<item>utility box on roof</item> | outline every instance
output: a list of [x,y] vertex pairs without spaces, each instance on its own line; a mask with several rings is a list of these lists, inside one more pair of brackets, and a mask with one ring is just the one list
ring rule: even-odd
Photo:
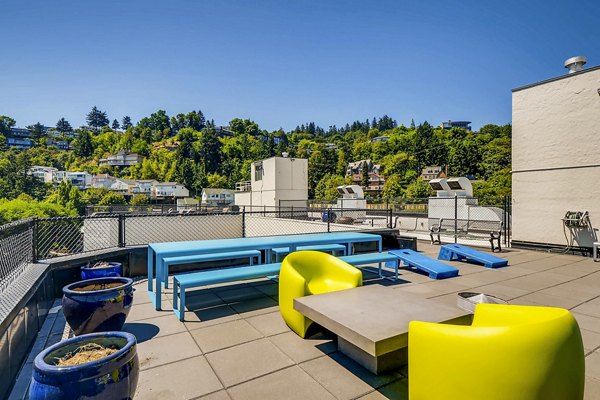
[[281,157],[274,157],[268,159],[252,162],[250,174],[251,180],[247,182],[241,182],[237,184],[235,195],[235,205],[244,206],[259,210],[271,207],[278,207],[281,201],[306,201],[308,197],[308,159]]

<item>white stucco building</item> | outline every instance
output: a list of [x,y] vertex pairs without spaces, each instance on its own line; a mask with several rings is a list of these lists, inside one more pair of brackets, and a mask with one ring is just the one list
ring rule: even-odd
[[253,162],[251,165],[251,181],[238,183],[235,194],[235,204],[241,206],[264,207],[278,207],[283,202],[287,200],[308,200],[308,159],[280,157],[273,157],[268,159]]
[[[600,66],[582,70],[514,89],[512,96],[512,168],[512,192],[513,200],[512,233],[513,245],[530,245],[548,247],[579,247],[590,248],[597,239],[600,226]],[[589,219],[581,224],[565,224],[563,220],[567,211],[588,213]]]

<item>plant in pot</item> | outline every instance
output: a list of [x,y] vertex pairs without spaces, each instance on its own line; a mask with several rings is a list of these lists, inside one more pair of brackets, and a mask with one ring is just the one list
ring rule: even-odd
[[78,336],[56,344],[39,353],[35,359],[32,377],[29,389],[29,399],[34,400],[83,399],[132,399],[135,394],[139,373],[139,363],[136,346],[136,339],[134,335],[124,332],[105,332]]
[[94,332],[117,331],[122,329],[133,302],[133,280],[125,277],[108,277],[75,282],[63,288],[62,308],[67,322],[76,335],[80,335]]
[[123,274],[122,268],[122,264],[117,262],[111,262],[101,261],[93,264],[89,263],[81,267],[81,279],[83,280],[99,278],[108,277],[121,277]]

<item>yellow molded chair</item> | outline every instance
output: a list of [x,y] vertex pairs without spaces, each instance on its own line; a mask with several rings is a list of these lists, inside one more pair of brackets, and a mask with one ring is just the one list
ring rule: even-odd
[[279,276],[279,306],[282,317],[289,327],[300,336],[304,337],[308,328],[312,321],[293,309],[293,299],[308,295],[325,293],[358,287],[362,285],[362,274],[360,270],[334,256],[318,251],[298,251],[290,254],[283,260]]
[[566,310],[558,308],[489,304],[476,305],[472,326],[464,326],[413,321],[409,326],[408,346],[409,358],[409,399],[416,400],[460,399],[465,400],[576,400],[583,399],[585,373],[584,352],[580,330],[574,317]]

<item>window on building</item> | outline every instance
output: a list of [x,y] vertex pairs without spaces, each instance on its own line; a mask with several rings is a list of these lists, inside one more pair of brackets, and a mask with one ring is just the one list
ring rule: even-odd
[[255,181],[261,181],[263,176],[263,168],[262,164],[258,164],[256,165],[255,166]]

